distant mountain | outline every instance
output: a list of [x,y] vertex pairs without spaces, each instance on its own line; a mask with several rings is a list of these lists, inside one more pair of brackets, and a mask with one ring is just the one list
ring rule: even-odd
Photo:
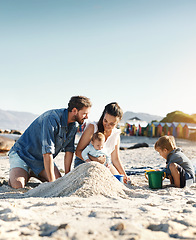
[[126,123],[126,121],[135,117],[136,117],[142,120],[143,121],[145,121],[149,123],[152,121],[156,120],[159,121],[163,119],[163,117],[162,116],[147,114],[149,113],[139,113],[128,111],[123,114],[123,119],[122,117],[121,123]]
[[4,130],[9,129],[9,130],[16,129],[14,130],[24,131],[38,115],[27,112],[8,111],[2,110],[0,109],[0,129]]

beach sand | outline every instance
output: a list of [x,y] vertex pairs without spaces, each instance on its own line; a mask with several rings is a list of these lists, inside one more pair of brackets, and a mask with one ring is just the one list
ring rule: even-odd
[[[143,173],[136,175],[131,175],[131,184],[126,185],[121,183],[114,177],[110,173],[107,168],[97,163],[92,163],[84,164],[73,170],[67,175],[53,183],[49,183],[39,184],[38,180],[32,179],[25,189],[14,190],[7,185],[9,170],[9,162],[7,156],[0,156],[0,175],[1,179],[0,194],[0,239],[22,239],[26,240],[39,239],[70,239],[74,240],[81,239],[93,239],[120,239],[124,240],[151,239],[196,239],[196,184],[180,189],[168,186],[169,182],[166,178],[163,182],[163,188],[155,190],[149,188],[148,182]],[[120,155],[124,168],[128,171],[132,169],[141,169],[144,167],[160,168],[165,166],[165,162],[153,148],[156,138],[136,137],[122,137],[121,146],[129,147],[137,143],[148,143],[150,147],[127,150],[121,150]],[[195,163],[196,161],[196,143],[186,140],[177,140],[177,145],[182,148],[185,154]],[[63,170],[63,155],[61,152],[55,160],[58,167]]]

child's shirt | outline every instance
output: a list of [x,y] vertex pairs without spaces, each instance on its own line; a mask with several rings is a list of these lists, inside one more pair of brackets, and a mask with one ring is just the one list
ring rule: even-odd
[[112,163],[111,162],[111,161],[109,157],[104,151],[105,150],[96,150],[92,144],[89,144],[82,152],[82,157],[84,160],[85,162],[88,158],[89,160],[89,158],[88,154],[93,156],[94,157],[99,157],[105,155],[106,157],[106,163],[105,161],[104,165]]
[[185,155],[180,148],[176,148],[168,154],[167,159],[167,163],[166,161],[167,167],[163,170],[167,173],[170,173],[169,166],[171,163],[175,163],[181,166],[185,171],[186,172],[190,174],[193,178],[193,179],[195,183],[195,171],[192,163],[188,157],[186,156]]

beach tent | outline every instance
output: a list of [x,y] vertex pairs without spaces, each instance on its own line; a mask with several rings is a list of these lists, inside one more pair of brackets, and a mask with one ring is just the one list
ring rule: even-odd
[[137,132],[137,127],[134,125],[132,125],[132,136],[135,136]]
[[155,127],[154,123],[151,123],[151,137],[155,137]]
[[141,136],[143,135],[142,132],[143,127],[139,124],[138,129],[138,135]]
[[173,122],[170,128],[171,135],[174,135],[172,136],[177,137],[177,134],[176,129],[179,123],[177,122]]
[[150,124],[146,125],[148,126],[142,128],[142,136],[147,136],[148,134],[148,129]]
[[182,124],[184,125],[183,128],[183,138],[188,139],[189,137],[189,129],[187,124],[186,123]]
[[157,127],[157,133],[156,131],[157,135],[155,136],[160,137],[164,135],[163,131],[163,127],[165,124],[166,123],[159,122],[158,126]]
[[163,131],[164,135],[171,135],[170,130],[170,128],[172,124],[170,123],[165,123],[165,125],[163,127]]
[[154,136],[157,137],[158,135],[157,130],[158,132],[158,128],[157,128],[159,124],[159,122],[153,122],[154,128],[155,128],[154,132]]
[[147,135],[149,137],[154,137],[155,135],[155,127],[154,123],[150,123],[152,124],[148,124],[148,128]]
[[142,137],[143,136],[147,136],[147,132],[148,126],[144,127],[142,127],[141,132]]
[[178,138],[182,138],[183,136],[183,128],[182,123],[178,123],[176,129],[176,137]]

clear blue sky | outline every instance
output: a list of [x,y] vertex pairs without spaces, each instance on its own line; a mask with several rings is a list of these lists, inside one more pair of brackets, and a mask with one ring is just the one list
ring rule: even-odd
[[164,116],[169,112],[179,110],[189,114],[196,113],[196,0],[190,0],[113,0],[0,0],[0,78],[1,82],[0,95],[0,109],[7,110],[26,111],[38,114],[50,109],[66,107],[71,95],[84,95],[91,98],[93,105],[90,116],[91,120],[97,120],[105,105],[112,101],[117,101],[124,111],[142,112]]

